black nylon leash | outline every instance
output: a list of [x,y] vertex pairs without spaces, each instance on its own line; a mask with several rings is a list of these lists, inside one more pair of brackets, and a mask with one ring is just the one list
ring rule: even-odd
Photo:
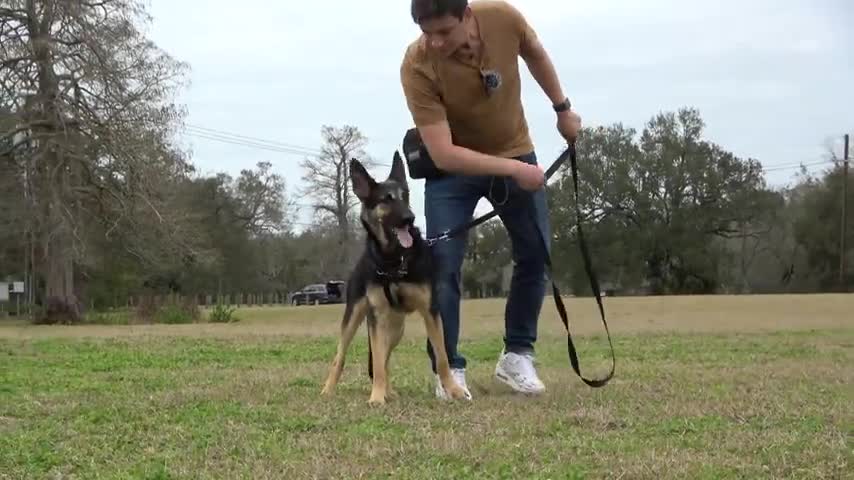
[[[554,276],[550,273],[554,300],[567,334],[567,345],[571,366],[581,380],[589,386],[596,388],[606,385],[613,377],[615,370],[615,356],[612,342],[604,311],[598,279],[595,273],[583,232],[581,213],[578,197],[578,180],[576,150],[574,144],[570,144],[567,149],[555,163],[559,161],[568,154],[574,189],[574,195],[576,215],[576,225],[578,233],[579,245],[587,275],[590,282],[590,286],[596,300],[602,322],[606,331],[612,358],[612,365],[610,371],[605,377],[598,379],[588,379],[581,374],[577,354],[570,331],[565,307],[559,290],[554,280]],[[543,232],[539,232],[546,254],[546,262],[552,274],[553,268]]]
[[[567,344],[568,354],[572,368],[582,381],[589,386],[596,388],[604,386],[614,377],[616,360],[609,330],[605,316],[598,279],[593,269],[588,248],[583,234],[581,214],[578,197],[578,178],[576,148],[574,143],[570,143],[567,148],[549,168],[545,174],[546,182],[569,158],[574,190],[574,195],[579,245],[587,275],[600,312],[600,317],[606,331],[611,352],[612,364],[610,371],[605,377],[597,379],[587,379],[581,373],[577,353],[570,331],[567,313],[559,290],[554,280],[553,267],[547,241],[542,231],[534,219],[534,224],[539,233],[545,255],[546,263],[549,269],[553,295],[556,307],[567,334]],[[472,221],[426,240],[428,246],[432,246],[441,241],[449,239],[485,222],[499,213],[501,208],[497,208],[479,217]]]

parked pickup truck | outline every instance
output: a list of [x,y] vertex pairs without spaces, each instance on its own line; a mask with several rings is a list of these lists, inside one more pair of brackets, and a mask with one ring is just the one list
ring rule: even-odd
[[329,281],[324,284],[320,283],[316,284],[310,284],[299,290],[290,294],[290,304],[295,306],[300,305],[313,305],[343,303],[344,301],[346,292],[345,287],[345,282],[341,281]]

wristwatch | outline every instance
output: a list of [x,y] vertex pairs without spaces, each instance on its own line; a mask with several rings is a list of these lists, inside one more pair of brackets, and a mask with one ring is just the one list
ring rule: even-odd
[[562,102],[553,105],[553,107],[554,111],[558,113],[570,110],[571,106],[571,101],[567,98],[565,98]]

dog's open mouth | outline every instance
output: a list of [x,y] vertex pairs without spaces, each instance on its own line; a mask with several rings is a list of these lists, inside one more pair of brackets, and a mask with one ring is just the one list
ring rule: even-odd
[[403,248],[408,248],[412,247],[413,243],[413,239],[410,231],[411,223],[408,222],[403,225],[394,228],[394,231],[398,240],[398,241]]

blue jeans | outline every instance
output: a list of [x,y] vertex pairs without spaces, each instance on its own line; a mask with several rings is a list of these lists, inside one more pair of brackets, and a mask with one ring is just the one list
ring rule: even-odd
[[[505,309],[505,328],[504,343],[506,351],[520,353],[533,352],[537,334],[538,319],[544,298],[546,285],[546,268],[544,251],[540,231],[545,237],[545,245],[550,248],[550,227],[544,188],[530,193],[520,188],[513,179],[487,176],[468,176],[448,175],[440,178],[427,180],[425,186],[425,202],[426,236],[433,237],[470,221],[480,198],[485,197],[502,211],[499,216],[508,232],[511,241],[512,257],[514,263],[509,294]],[[434,305],[441,315],[446,349],[451,368],[466,368],[466,359],[458,350],[460,327],[461,268],[464,257],[467,235],[462,235],[436,243],[433,247],[436,269]],[[533,164],[538,162],[533,151],[516,159]],[[428,340],[427,350],[434,373],[436,369],[434,352]],[[534,223],[539,224],[539,232]]]

